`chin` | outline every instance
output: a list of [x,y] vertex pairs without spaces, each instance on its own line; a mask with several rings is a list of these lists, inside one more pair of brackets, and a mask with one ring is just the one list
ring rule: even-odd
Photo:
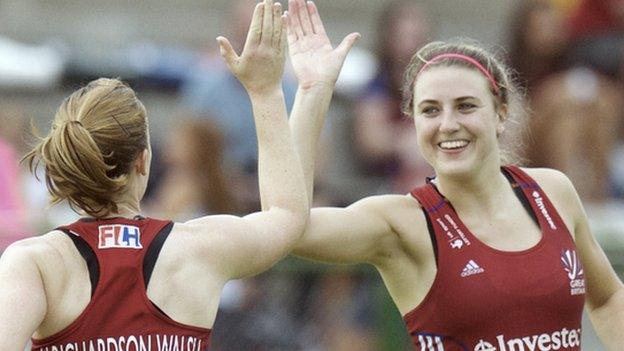
[[436,175],[438,176],[456,178],[461,178],[468,177],[472,175],[477,171],[480,166],[470,160],[455,160],[451,161],[438,162],[435,167]]

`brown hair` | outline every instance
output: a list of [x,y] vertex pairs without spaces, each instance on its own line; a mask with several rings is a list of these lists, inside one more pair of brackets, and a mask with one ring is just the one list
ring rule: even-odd
[[507,123],[513,123],[516,127],[512,133],[507,132],[501,141],[506,147],[501,156],[502,161],[506,163],[518,162],[517,153],[521,147],[522,136],[525,126],[522,122],[526,119],[527,113],[524,102],[524,93],[516,84],[513,79],[512,71],[499,60],[494,54],[487,51],[475,43],[464,40],[458,40],[451,42],[431,42],[420,49],[412,58],[406,70],[404,77],[402,111],[408,116],[413,116],[414,111],[414,87],[419,74],[423,68],[427,70],[437,66],[452,67],[463,67],[481,72],[474,64],[463,59],[450,57],[429,62],[437,56],[445,54],[459,54],[476,60],[492,77],[496,85],[488,84],[497,109],[502,105],[507,105]]
[[180,125],[181,131],[189,143],[193,154],[193,162],[189,166],[193,168],[193,174],[196,178],[196,183],[199,188],[201,205],[203,210],[209,213],[237,213],[239,209],[231,193],[231,189],[228,185],[226,175],[223,166],[223,138],[221,133],[217,126],[208,120],[188,120]]
[[118,211],[117,198],[125,189],[133,163],[141,152],[148,147],[146,112],[145,108],[132,89],[118,79],[100,78],[77,90],[64,100],[55,115],[49,134],[39,140],[38,144],[22,158],[22,162],[27,162],[31,171],[36,174],[37,165],[42,161],[45,167],[45,181],[52,198],[52,205],[66,200],[73,209],[79,208],[91,216],[101,218]]

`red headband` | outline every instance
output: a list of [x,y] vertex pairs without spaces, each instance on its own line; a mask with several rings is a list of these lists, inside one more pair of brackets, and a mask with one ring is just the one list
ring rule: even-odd
[[495,80],[489,71],[484,68],[479,62],[471,57],[461,54],[449,53],[441,54],[432,58],[432,59],[426,62],[418,72],[417,77],[430,65],[435,63],[443,59],[448,58],[452,58],[462,60],[470,63],[482,72],[490,82],[496,93],[498,94],[499,90],[498,86]]

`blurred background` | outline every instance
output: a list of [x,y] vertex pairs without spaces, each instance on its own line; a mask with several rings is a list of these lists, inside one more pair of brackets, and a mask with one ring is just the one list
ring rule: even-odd
[[[317,4],[334,44],[355,30],[364,35],[347,60],[336,89],[322,141],[317,170],[315,206],[343,206],[369,195],[407,192],[433,173],[417,151],[412,123],[400,114],[401,73],[412,54],[427,41],[463,37],[475,39],[501,55],[517,72],[516,79],[525,87],[530,113],[525,120],[507,127],[521,136],[511,146],[520,148],[521,165],[555,167],[570,176],[583,200],[594,232],[621,278],[624,272],[624,137],[622,133],[624,62],[624,0],[466,0],[462,1],[318,0]],[[240,48],[245,37],[254,0],[155,0],[133,1],[105,0],[1,0],[0,5],[0,250],[19,238],[41,234],[56,226],[79,217],[65,206],[47,207],[47,190],[17,162],[32,141],[31,122],[46,134],[57,106],[72,90],[100,76],[119,77],[131,84],[148,109],[154,154],[150,184],[144,203],[145,215],[182,220],[213,213],[245,213],[258,210],[255,134],[247,95],[218,57],[215,36],[224,35]],[[289,257],[266,274],[227,284],[215,326],[213,350],[411,350],[407,333],[375,270],[367,266],[326,266]],[[584,328],[583,350],[603,350],[588,323]],[[297,84],[289,71],[283,81],[289,107],[293,99]]]

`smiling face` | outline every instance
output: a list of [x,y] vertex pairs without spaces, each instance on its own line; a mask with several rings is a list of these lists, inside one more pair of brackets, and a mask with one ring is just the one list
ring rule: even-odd
[[440,66],[428,68],[420,74],[414,86],[414,118],[420,151],[439,176],[460,176],[473,174],[487,165],[500,166],[500,154],[497,136],[502,130],[502,121],[497,112],[494,97],[490,89],[490,83],[480,71],[459,66]]

